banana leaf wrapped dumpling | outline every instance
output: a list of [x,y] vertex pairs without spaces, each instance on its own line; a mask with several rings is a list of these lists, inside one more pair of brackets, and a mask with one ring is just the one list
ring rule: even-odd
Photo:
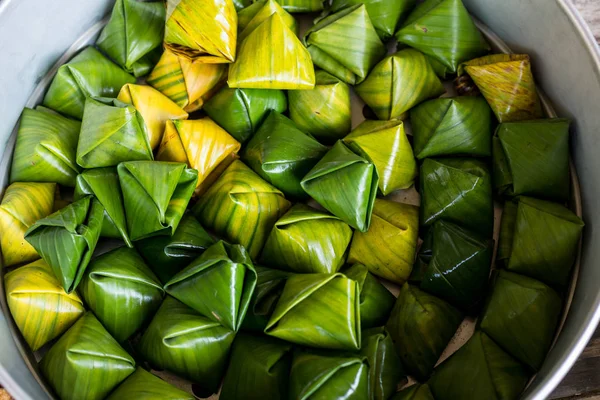
[[185,214],[182,218],[177,228],[172,236],[159,235],[140,240],[135,243],[135,247],[155,274],[163,284],[167,283],[171,278],[204,252],[208,248],[216,242],[204,229],[192,214]]
[[357,93],[381,120],[387,120],[401,118],[403,114],[416,105],[428,99],[437,97],[446,92],[443,85],[425,56],[421,53],[413,49],[404,49],[392,55],[388,56],[376,65],[366,79],[355,88]]
[[293,343],[306,346],[330,349],[351,350],[358,350],[361,344],[359,292],[358,283],[339,273],[334,274],[304,274],[294,275],[288,278],[281,296],[265,330],[267,334]]
[[301,185],[301,180],[315,165],[324,155],[328,149],[313,138],[297,128],[296,124],[286,117],[272,111],[258,130],[248,142],[242,154],[242,160],[265,180],[279,189],[287,196],[297,199],[303,199],[308,197]]
[[165,8],[161,1],[154,1],[150,2],[137,0],[117,0],[113,8],[110,20],[104,28],[96,43],[99,48],[128,72],[137,77],[146,75],[152,68],[157,60],[161,50],[164,32]]
[[122,343],[140,328],[154,313],[160,305],[164,296],[164,291],[161,284],[136,251],[126,247],[121,247],[103,254],[93,260],[88,267],[80,285],[80,291],[86,303],[115,339]]
[[128,247],[132,246],[127,230],[125,212],[122,193],[120,188],[118,175],[115,167],[100,168],[85,170],[78,176],[73,199],[78,200],[88,195],[93,195],[102,205],[104,209],[104,215],[100,237],[122,238]]
[[352,238],[352,229],[336,217],[302,204],[296,204],[281,218],[276,222],[264,246],[261,257],[262,263],[269,266],[301,273],[335,273],[345,262],[346,250]]
[[[208,318],[216,321],[231,330],[237,331],[241,325],[247,311],[252,296],[256,286],[257,275],[251,260],[244,248],[238,245],[232,245],[220,241],[210,247],[199,257],[165,284],[164,288],[169,294]],[[212,288],[209,292],[206,288]]]
[[290,29],[279,13],[274,13],[251,32],[244,40],[240,46],[237,60],[229,68],[228,84],[230,88],[282,89],[289,90],[312,89],[315,84],[314,66],[309,53],[297,37],[295,32]]
[[363,4],[358,4],[345,8],[322,19],[309,29],[305,35],[304,41],[315,65],[351,85],[357,84],[363,81],[372,69],[386,54],[386,49],[372,23],[366,8]]
[[312,135],[323,143],[332,143],[344,137],[351,130],[352,116],[350,90],[349,85],[323,70],[319,70],[315,72],[316,82],[314,89],[292,91],[288,92],[290,117],[300,129]]
[[257,4],[261,6],[252,16],[250,20],[244,23],[243,27],[238,23],[238,40],[240,43],[273,14],[277,14],[281,17],[283,22],[294,32],[297,32],[297,23],[295,18],[281,7],[281,5],[275,0],[258,1]]
[[233,345],[231,358],[228,369],[225,375],[219,399],[224,400],[261,400],[265,399],[274,400],[283,400],[288,398],[292,345],[269,337],[244,334],[236,337]]
[[115,98],[122,86],[128,83],[135,83],[136,79],[102,55],[99,51],[92,47],[87,47],[70,61],[60,67],[50,86],[44,98],[43,105],[70,117],[81,119],[83,115],[85,102],[87,97],[104,97]]
[[431,256],[426,266],[422,266],[420,288],[446,300],[450,303],[462,309],[468,309],[481,299],[486,290],[492,262],[493,244],[491,240],[452,223],[441,220],[435,223],[427,233],[432,237],[425,240],[425,251],[431,251]]
[[301,185],[305,192],[318,202],[322,206],[340,219],[359,231],[364,232],[369,229],[372,211],[376,196],[379,179],[376,168],[370,161],[352,152],[342,141],[338,141],[302,180]]
[[51,112],[44,108],[38,106],[35,110],[27,108],[23,110],[17,135],[11,168],[10,182],[51,182],[71,187],[75,186],[75,179],[81,168],[76,164],[76,154],[77,144],[81,123]]
[[189,201],[196,187],[198,174],[196,170],[188,168],[181,163],[144,161],[132,161],[119,164],[117,170],[124,200],[129,237],[133,241],[156,235],[173,235],[187,207]]
[[389,317],[390,313],[394,306],[395,300],[394,295],[368,271],[367,267],[361,264],[356,264],[342,271],[347,277],[358,282],[360,297],[360,309],[361,329],[366,329],[384,325]]
[[485,97],[500,123],[506,122],[537,119],[542,117],[542,109],[531,69],[531,63],[528,55],[518,54],[494,54],[471,60],[461,64],[458,70],[459,77],[467,73],[484,97]]
[[348,263],[352,264],[357,263],[363,264],[375,275],[399,284],[404,283],[410,276],[415,258],[418,241],[419,208],[413,205],[398,203],[376,198],[373,212],[371,228],[366,232],[355,232],[352,241],[348,257]]
[[569,121],[565,119],[542,119],[542,120],[502,123],[497,130],[497,135],[494,139],[494,181],[496,187],[501,193],[539,197],[559,201],[566,201],[569,195],[570,178],[569,173]]
[[345,353],[320,352],[312,350],[297,350],[293,358],[290,376],[290,400],[327,399],[334,399],[363,400],[369,398],[369,390],[368,363],[367,358],[358,354]]
[[376,167],[379,177],[379,189],[384,196],[396,190],[409,188],[413,183],[417,173],[417,166],[410,143],[405,132],[403,122],[399,120],[389,121],[366,121],[361,124],[342,140],[353,151],[371,161]]
[[246,248],[252,259],[257,258],[274,224],[287,210],[291,204],[280,191],[263,180],[241,161],[237,160],[231,164],[201,198],[192,210],[194,214],[204,226],[232,243],[240,244]]
[[269,113],[271,111],[279,113],[285,112],[289,106],[285,92],[280,90],[258,89],[244,89],[224,88],[205,104],[204,111],[210,117],[230,134],[240,142],[244,143],[251,135],[255,133]]
[[427,384],[416,384],[404,389],[396,394],[389,399],[391,400],[435,400]]
[[50,267],[42,259],[29,264],[7,273],[4,278],[7,304],[17,326],[31,349],[35,352],[44,345],[64,332],[84,314],[85,310],[82,300],[76,293],[67,294],[54,276]]
[[476,331],[469,341],[448,359],[438,366],[428,383],[428,385],[436,400],[474,399],[507,400],[517,399],[525,387],[529,378],[529,374],[525,367],[499,347],[494,341],[481,331]]
[[88,399],[93,400],[102,400],[116,387],[135,371],[135,361],[110,335],[91,312],[87,312],[49,349],[40,362],[40,368],[47,381],[61,399],[70,400]]
[[127,84],[122,87],[117,98],[120,101],[134,106],[141,116],[145,124],[149,140],[150,146],[153,150],[157,148],[163,135],[167,121],[173,119],[177,120],[188,118],[188,113],[186,112],[170,99],[157,90],[150,86],[144,85]]
[[195,396],[183,391],[140,367],[137,367],[136,371],[132,374],[112,392],[106,400],[140,399],[147,400],[195,400]]
[[234,332],[214,321],[205,317],[171,297],[167,296],[139,342],[138,349],[140,353],[153,367],[169,371],[200,385],[212,394],[217,391],[226,368],[230,349],[235,336]]
[[[436,221],[441,219],[459,224],[464,227],[487,236],[491,236],[493,225],[492,179],[485,162],[474,159],[458,158],[452,159],[448,158],[432,159],[428,158],[422,163],[420,176],[421,182],[421,224],[426,227],[430,227]],[[452,181],[452,185],[447,184]]]
[[170,99],[178,106],[189,112],[195,111],[201,108],[207,99],[209,99],[220,86],[225,83],[228,67],[224,64],[214,64],[204,63],[199,60],[191,60],[183,56],[179,56],[166,49],[147,79],[148,84],[155,88]]
[[156,158],[160,161],[168,161],[184,163],[198,171],[198,182],[195,191],[197,195],[201,194],[236,157],[241,147],[240,143],[209,118],[205,117],[197,120],[182,120],[168,121]]
[[132,106],[115,99],[103,98],[88,98],[86,100],[77,149],[77,163],[84,168],[95,168],[115,166],[120,163],[126,161],[153,160],[153,155],[149,140],[149,134],[141,114]]
[[407,373],[411,374],[419,381],[426,381],[439,358],[458,328],[463,318],[462,313],[448,303],[413,286],[406,283],[401,287],[399,295],[386,327],[395,344],[397,352]]
[[236,58],[237,32],[237,14],[232,0],[209,0],[199,3],[194,0],[168,0],[166,6],[166,17],[164,43],[165,48],[176,54],[205,63],[217,64],[233,62]]
[[419,159],[423,159],[429,157],[458,155],[480,157],[489,157],[492,153],[492,112],[484,98],[480,96],[461,96],[461,97],[433,99],[423,103],[412,109],[410,113],[415,156]]
[[517,199],[517,203],[506,201],[501,224],[499,246],[497,259],[503,263],[508,270],[532,277],[552,286],[561,286],[567,283],[578,249],[580,239],[584,224],[579,217],[562,205],[528,197],[522,196]]
[[451,71],[456,72],[460,63],[483,55],[489,52],[490,47],[482,36],[461,0],[426,0],[415,8],[396,34],[396,39],[401,43],[411,46],[436,59]]
[[38,220],[43,218],[52,213],[55,201],[55,193],[57,188],[55,183],[16,182],[6,188],[0,207],[0,244],[2,253],[2,266],[7,267],[22,263],[36,260],[40,257],[35,250],[24,238],[26,230]]
[[78,285],[92,256],[99,238],[103,219],[103,207],[93,196],[87,196],[34,223],[25,234],[25,238],[40,255],[43,260],[49,265],[67,293],[71,293]]
[[384,327],[378,327],[363,331],[363,342],[360,353],[368,359],[369,367],[369,400],[388,400],[392,394],[396,392],[398,383],[405,375],[400,359],[396,353],[392,339]]
[[495,279],[495,284],[479,322],[480,329],[517,359],[530,367],[535,371],[539,370],[551,345],[559,319],[562,302],[560,296],[550,287],[534,279],[506,271],[500,270]]

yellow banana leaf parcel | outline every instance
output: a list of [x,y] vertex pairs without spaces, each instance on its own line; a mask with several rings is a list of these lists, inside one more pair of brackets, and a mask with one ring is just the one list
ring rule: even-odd
[[296,19],[282,8],[276,0],[268,0],[267,1],[257,2],[256,5],[261,4],[262,5],[247,23],[244,23],[243,28],[241,24],[238,23],[238,28],[239,32],[238,39],[240,43],[273,14],[278,14],[282,19],[285,25],[287,25],[295,34],[297,31],[297,24]]

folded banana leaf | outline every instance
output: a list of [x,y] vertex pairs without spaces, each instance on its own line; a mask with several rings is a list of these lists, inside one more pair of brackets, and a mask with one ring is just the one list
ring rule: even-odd
[[[436,221],[440,219],[455,223],[461,226],[487,236],[492,235],[494,213],[492,195],[492,180],[488,169],[485,163],[476,159],[458,158],[452,159],[448,158],[434,159],[427,158],[421,166],[420,177],[421,198],[420,217],[422,226],[429,227]],[[447,184],[452,181],[452,185]]]
[[143,357],[147,360],[156,368],[167,370],[200,385],[204,389],[212,393],[217,391],[226,368],[230,349],[236,333],[205,317],[171,297],[167,296],[138,344],[138,349]]
[[179,56],[166,49],[147,79],[147,83],[162,93],[187,112],[192,112],[202,108],[204,102],[214,94],[225,82],[227,74],[227,66],[223,64],[215,64],[205,63],[200,60],[191,60],[183,56]]
[[267,0],[233,0],[234,4],[241,1],[245,3],[251,3],[244,5],[246,6],[239,10],[239,6],[237,3],[236,5],[238,17],[238,34],[243,31],[258,12],[262,10],[264,6],[267,2]]
[[93,168],[110,167],[126,161],[153,160],[153,155],[149,140],[149,134],[141,114],[132,106],[115,99],[103,98],[88,98],[86,100],[76,156],[77,164],[84,168]]
[[397,352],[407,373],[414,376],[418,381],[426,381],[433,370],[434,366],[462,321],[463,317],[461,312],[448,303],[413,286],[406,283],[401,288],[398,298],[386,326],[387,330],[394,341]]
[[170,99],[159,91],[150,86],[145,85],[127,84],[122,87],[117,98],[119,100],[125,103],[133,105],[141,116],[145,124],[149,142],[152,149],[156,149],[160,143],[162,137],[168,120],[188,119],[188,113],[186,112]]
[[360,295],[360,311],[361,327],[363,330],[385,324],[395,303],[395,296],[373,276],[363,264],[356,264],[341,271],[347,277],[358,282]]
[[76,164],[76,150],[81,124],[77,121],[66,118],[38,107],[36,110],[25,108],[22,114],[16,140],[12,161],[10,177],[10,182],[51,182],[71,187],[75,186],[75,179],[81,168]]
[[369,228],[371,221],[371,215],[376,196],[379,179],[376,168],[373,163],[351,151],[342,141],[338,141],[302,180],[301,185],[305,192],[326,209],[354,228],[365,233]]
[[233,89],[225,87],[206,103],[204,110],[209,117],[210,117],[230,134],[239,141],[243,143],[258,129],[271,110],[278,113],[282,113],[286,111],[288,107],[287,99],[284,91],[277,90],[255,89]]
[[269,320],[282,293],[287,279],[292,275],[290,272],[273,269],[255,265],[255,269],[257,273],[257,283],[247,312],[241,328],[243,330],[258,332],[262,333],[267,325]]
[[[293,30],[289,28],[285,20],[278,13],[274,13],[258,26],[244,39],[239,48],[237,60],[229,68],[228,84],[230,88],[278,89],[292,90],[313,89],[315,84],[314,66],[309,53],[300,41]],[[252,28],[250,23],[246,29]]]
[[358,354],[347,353],[320,352],[313,350],[296,350],[291,366],[289,400],[327,399],[364,400],[369,398],[369,370],[367,358]]
[[435,400],[427,384],[415,384],[397,393],[389,399],[391,400]]
[[363,264],[375,275],[399,284],[404,283],[409,277],[414,263],[418,240],[419,209],[415,206],[376,198],[374,207],[371,226],[368,232],[355,232],[351,244],[347,262],[351,264]]
[[422,266],[420,288],[449,302],[457,307],[467,310],[480,300],[486,292],[492,262],[493,244],[492,240],[454,224],[439,219],[431,228],[427,234],[429,238],[430,248],[425,247],[425,251],[431,251],[431,257],[427,264]]
[[238,42],[240,43],[273,14],[277,14],[281,17],[283,22],[295,33],[297,32],[297,26],[296,19],[281,7],[277,1],[273,0],[269,0],[262,2],[262,7],[253,15],[252,19],[245,24],[243,29],[240,28],[238,23]]
[[372,23],[366,8],[363,4],[356,4],[324,17],[307,31],[304,37],[304,43],[308,49],[315,65],[347,83],[353,85],[362,82],[367,76],[371,70],[386,54],[386,49]]
[[289,376],[291,364],[291,355],[292,345],[269,337],[244,334],[236,337],[233,345],[231,359],[223,383],[219,400],[261,400],[265,399],[274,400],[288,400]]
[[192,210],[194,214],[205,227],[232,243],[240,244],[246,248],[252,259],[257,258],[274,224],[289,208],[291,204],[280,191],[263,180],[241,161],[236,160],[228,167],[218,179],[199,200]]
[[90,264],[81,282],[80,291],[86,303],[110,333],[117,341],[122,342],[126,340],[151,318],[160,305],[165,293],[158,279],[135,250],[125,247],[120,247],[95,258]]
[[496,276],[493,290],[488,299],[484,310],[479,321],[480,329],[515,358],[536,371],[540,369],[554,337],[562,307],[561,297],[550,287],[534,279],[502,270]]
[[501,193],[511,195],[524,195],[544,198],[564,202],[568,199],[570,182],[569,169],[569,120],[556,118],[528,121],[504,123],[499,125],[494,145],[494,182],[496,187]]
[[210,247],[199,257],[183,270],[175,275],[164,287],[168,294],[207,317],[234,331],[237,331],[241,325],[246,313],[257,282],[257,275],[251,260],[244,248],[238,245],[232,245],[220,241]]
[[209,235],[195,218],[190,214],[184,214],[177,228],[172,236],[155,236],[140,240],[135,243],[135,247],[155,274],[163,284],[167,283],[171,278],[204,252],[208,248],[216,241]]
[[469,341],[448,359],[437,367],[428,384],[436,400],[475,399],[504,400],[517,399],[525,387],[530,377],[524,366],[505,352],[491,339],[484,332],[476,331]]
[[233,0],[234,5],[238,14],[238,27],[240,18],[239,17],[239,13],[246,8],[251,6],[252,5],[254,0]]
[[410,117],[412,129],[415,156],[419,159],[430,157],[458,155],[480,157],[489,157],[492,153],[492,111],[483,97],[461,96],[462,97],[432,99],[419,105],[410,111]]
[[372,121],[366,120],[342,140],[354,152],[371,161],[376,167],[379,177],[379,189],[384,196],[398,189],[406,189],[413,185],[417,172],[417,166],[411,145],[408,140],[402,120],[384,121]]
[[308,196],[301,186],[301,180],[317,163],[329,149],[299,129],[292,120],[276,112],[271,112],[254,135],[247,143],[241,156],[243,161],[265,180],[283,192],[286,196],[296,199],[306,199]]
[[236,157],[241,147],[240,143],[208,117],[195,120],[176,120],[167,122],[164,135],[156,156],[158,161],[170,161],[184,163],[189,167],[198,171],[198,181],[195,191],[196,195],[202,194],[216,179],[222,172]]
[[237,28],[237,14],[232,0],[207,0],[200,3],[194,0],[166,0],[166,19],[164,41],[165,48],[176,54],[190,59],[213,64],[230,63],[236,60]]
[[39,254],[44,261],[49,265],[67,293],[71,293],[78,286],[97,244],[102,226],[103,216],[103,207],[93,196],[87,196],[72,203],[66,207],[46,217],[35,222],[25,233],[25,239]]
[[124,200],[129,237],[133,241],[156,235],[172,235],[176,230],[196,186],[198,174],[196,170],[188,168],[181,163],[144,161],[132,161],[119,164],[117,170]]
[[121,400],[126,399],[149,400],[196,400],[195,396],[191,395],[164,381],[160,378],[146,371],[139,366],[133,374],[132,374],[112,392],[106,400]]
[[277,0],[282,6],[286,10],[291,13],[305,13],[316,12],[324,10],[324,0]]
[[[425,55],[431,66],[435,72],[438,77],[443,80],[450,79],[454,73],[450,69],[435,58],[431,57],[432,56]],[[403,44],[398,44],[399,49],[403,48]]]
[[531,63],[528,55],[518,54],[494,54],[471,60],[462,64],[458,69],[458,76],[468,74],[487,101],[494,112],[499,122],[506,122],[537,119],[542,117],[541,101],[538,96],[531,68]]
[[396,353],[392,339],[384,327],[378,327],[363,331],[363,342],[361,350],[361,354],[368,358],[369,370],[369,400],[386,400],[390,398],[392,394],[396,392],[398,383],[405,375],[404,370],[399,357]]
[[146,75],[151,70],[158,58],[156,53],[160,54],[164,33],[165,7],[161,1],[117,0],[113,8],[110,20],[104,28],[99,37],[96,44],[101,50],[127,71],[137,77]]
[[104,209],[102,227],[100,237],[122,238],[128,247],[132,247],[127,230],[123,197],[120,187],[117,171],[115,167],[84,170],[77,178],[77,182],[73,196],[76,201],[88,195],[93,195],[102,205]]
[[135,83],[136,79],[109,60],[93,47],[87,47],[70,61],[60,67],[50,86],[43,100],[43,105],[70,117],[82,119],[86,97],[116,97],[122,86],[128,83]]
[[24,238],[25,233],[32,224],[52,213],[55,201],[55,193],[57,189],[57,185],[53,183],[28,183],[16,182],[6,188],[0,207],[0,245],[2,253],[2,266],[7,267],[36,260],[39,256],[35,250]]
[[436,59],[455,73],[460,63],[486,54],[490,51],[490,47],[482,36],[461,0],[428,0],[418,5],[410,15],[396,34],[396,39],[401,43],[411,46]]
[[400,22],[404,21],[408,15],[415,6],[417,2],[416,0],[396,0],[392,2],[385,0],[332,0],[331,11],[336,12],[344,8],[358,4],[364,3],[371,21],[380,38],[385,42],[394,35]]
[[7,273],[4,278],[6,298],[9,309],[16,324],[31,349],[35,352],[44,345],[64,332],[79,318],[84,314],[85,310],[82,300],[76,293],[67,294],[53,274],[51,268],[42,260],[38,260]]
[[336,217],[303,204],[297,203],[285,215],[276,222],[266,242],[261,255],[261,262],[267,266],[302,273],[335,273],[346,261],[346,250],[352,238],[352,229]]
[[294,275],[288,278],[281,296],[265,330],[267,334],[296,344],[313,347],[331,349],[359,350],[361,344],[359,290],[358,283],[339,273],[333,274],[304,274]]
[[506,202],[501,224],[499,247],[497,259],[505,265],[511,271],[532,277],[552,286],[561,286],[566,284],[577,254],[580,239],[584,224],[582,220],[572,212],[562,205],[528,197],[522,196],[518,198],[518,203]]
[[104,328],[92,313],[88,312],[79,319],[49,350],[40,361],[40,369],[46,380],[61,399],[68,400],[88,399],[93,400],[102,400],[117,386],[135,371],[135,361]]
[[376,65],[366,79],[355,88],[357,93],[373,111],[379,119],[386,120],[401,118],[403,114],[418,104],[428,99],[437,97],[446,92],[443,85],[425,56],[421,53],[413,49],[404,49],[384,59]]
[[351,129],[352,116],[350,90],[349,85],[323,70],[319,70],[315,72],[316,82],[314,89],[306,90],[288,91],[290,117],[300,129],[312,135],[323,143],[332,143],[346,136]]

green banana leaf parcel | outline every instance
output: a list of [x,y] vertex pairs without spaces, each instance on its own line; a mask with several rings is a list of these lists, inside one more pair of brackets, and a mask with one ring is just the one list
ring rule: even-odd
[[41,360],[39,366],[44,377],[61,399],[68,400],[79,400],[83,399],[102,400],[118,385],[135,371],[135,361],[110,335],[92,313],[88,312],[77,321],[49,350]]
[[169,294],[208,318],[217,322],[234,331],[239,329],[245,316],[256,285],[257,275],[249,255],[241,245],[232,245],[220,241],[210,247],[187,267],[173,277],[164,287]]
[[102,226],[103,214],[103,207],[93,196],[87,196],[34,223],[25,234],[25,238],[35,249],[44,261],[49,265],[67,293],[71,293],[80,282],[97,244]]
[[132,374],[112,392],[106,400],[122,400],[126,399],[147,400],[195,400],[195,396],[191,395],[164,381],[160,378],[154,375],[140,367]]
[[391,400],[435,400],[428,385],[426,384],[415,384],[398,392],[389,399]]
[[116,98],[122,86],[128,83],[135,83],[136,79],[105,57],[93,47],[87,47],[70,61],[60,67],[50,86],[43,100],[43,105],[70,117],[81,119],[83,114],[86,97],[101,97]]
[[71,187],[75,186],[75,179],[81,168],[76,164],[76,150],[81,124],[77,121],[69,119],[38,106],[35,110],[27,108],[23,110],[18,130],[11,168],[10,182],[51,182]]
[[117,341],[122,342],[126,340],[151,318],[160,305],[165,293],[158,279],[135,250],[127,247],[120,247],[95,258],[91,261],[81,282],[80,291],[86,303],[106,328]]
[[386,400],[390,398],[392,394],[396,392],[399,381],[405,376],[404,370],[399,357],[396,353],[392,339],[384,327],[378,327],[363,331],[363,341],[361,350],[361,354],[368,358],[369,368],[369,400]]
[[352,238],[352,229],[345,223],[333,216],[300,203],[294,206],[281,218],[276,222],[266,242],[261,255],[261,262],[268,266],[300,273],[335,273],[346,261],[346,251]]
[[324,0],[277,0],[281,5],[284,9],[291,13],[300,13],[315,12],[320,11],[324,9]]

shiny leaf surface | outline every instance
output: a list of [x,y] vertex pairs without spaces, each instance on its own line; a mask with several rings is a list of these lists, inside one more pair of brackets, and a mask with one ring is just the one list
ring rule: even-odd
[[395,296],[373,276],[363,264],[356,264],[342,271],[344,275],[358,283],[360,296],[360,307],[361,327],[363,330],[385,324],[395,303]]
[[292,275],[290,272],[267,268],[256,265],[255,269],[257,273],[257,283],[245,318],[242,325],[241,329],[256,332],[263,332],[268,322],[283,291],[287,278]]
[[404,376],[404,371],[400,359],[395,351],[393,341],[384,327],[379,327],[363,331],[363,342],[361,352],[363,356],[367,357],[369,365],[369,400],[387,400],[392,394],[396,392],[398,383]]
[[125,399],[148,400],[195,400],[194,396],[187,393],[164,381],[158,377],[146,371],[142,368],[138,367],[135,372],[131,375],[111,393],[107,400],[121,400]]
[[281,4],[283,8],[289,12],[294,13],[298,13],[315,12],[320,11],[324,9],[324,0],[276,0]]

